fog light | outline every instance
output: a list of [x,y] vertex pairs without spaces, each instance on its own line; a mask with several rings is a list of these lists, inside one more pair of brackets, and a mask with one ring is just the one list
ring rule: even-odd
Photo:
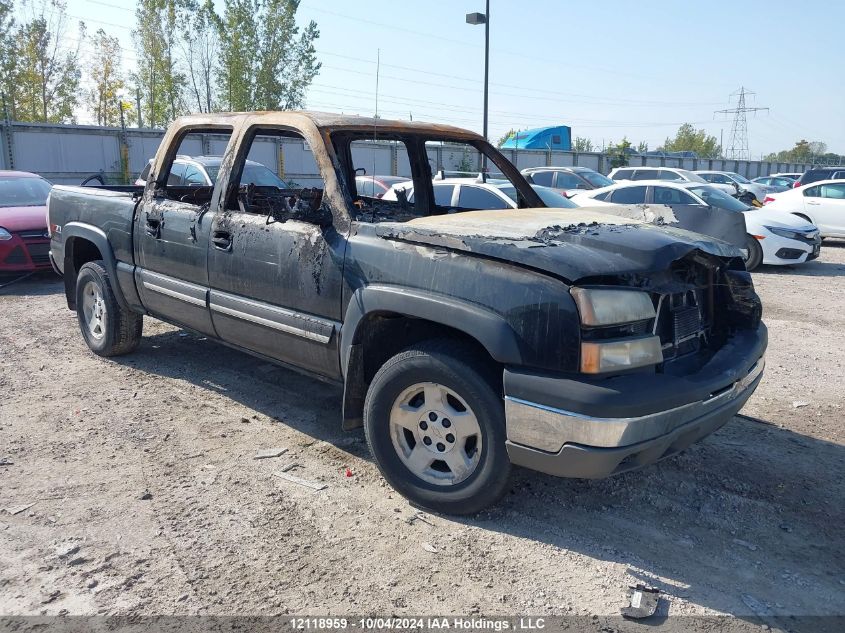
[[620,339],[596,342],[582,342],[581,349],[581,372],[595,374],[637,368],[657,364],[663,361],[661,344],[658,336],[644,336],[646,337]]

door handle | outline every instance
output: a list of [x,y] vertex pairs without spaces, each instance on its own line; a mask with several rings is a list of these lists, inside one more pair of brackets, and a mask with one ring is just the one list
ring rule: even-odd
[[148,217],[147,216],[145,229],[146,233],[156,239],[159,239],[161,235],[161,219]]
[[807,201],[807,204],[810,205],[817,206],[821,204],[820,202],[812,201]]
[[226,251],[231,250],[232,240],[231,232],[220,230],[214,230],[212,236],[212,242],[215,248]]

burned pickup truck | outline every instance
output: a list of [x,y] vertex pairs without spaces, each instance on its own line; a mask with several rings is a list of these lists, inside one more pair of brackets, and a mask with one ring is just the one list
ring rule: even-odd
[[[49,202],[52,260],[64,279],[68,306],[76,311],[83,338],[94,353],[108,357],[137,349],[145,314],[213,338],[257,356],[343,385],[342,424],[347,430],[362,426],[379,470],[393,487],[417,505],[448,513],[473,513],[496,501],[506,489],[512,464],[566,477],[599,478],[641,467],[676,453],[725,424],[747,401],[762,377],[767,336],[757,295],[735,247],[696,234],[584,209],[549,209],[511,163],[479,135],[453,127],[303,112],[183,116],[170,127],[154,159],[145,187],[54,187]],[[495,165],[518,209],[490,211],[478,192],[460,185],[447,196],[434,195],[431,173],[454,154]],[[384,201],[357,190],[355,174],[409,171],[414,193]],[[215,152],[222,154],[212,185],[170,178],[176,156]],[[266,184],[244,168],[248,159],[273,166],[285,182]]]

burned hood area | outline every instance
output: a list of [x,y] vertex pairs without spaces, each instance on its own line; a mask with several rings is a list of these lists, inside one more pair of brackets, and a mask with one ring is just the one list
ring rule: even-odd
[[718,265],[742,269],[740,253],[731,245],[681,229],[654,225],[585,210],[567,211],[521,209],[512,211],[483,211],[422,218],[403,223],[382,222],[375,227],[376,233],[382,238],[442,248],[513,263],[552,275],[568,283],[574,283],[586,278],[623,277],[667,269],[671,264],[696,252]]

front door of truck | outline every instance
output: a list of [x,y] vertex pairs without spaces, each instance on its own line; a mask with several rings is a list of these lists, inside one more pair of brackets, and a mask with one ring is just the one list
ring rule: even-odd
[[[202,154],[203,144],[209,142],[197,133],[186,133],[179,143],[179,158],[174,160],[171,155],[155,173],[155,183],[150,184],[136,216],[135,237],[136,259],[136,281],[144,306],[150,313],[197,331],[213,335],[214,331],[207,303],[208,286],[207,257],[213,213],[209,213],[214,195],[214,187],[184,181],[184,175],[189,161]],[[220,134],[224,130],[208,130]],[[231,136],[230,129],[224,136]]]
[[[287,142],[279,142],[291,132],[263,130],[260,135],[245,134],[245,149],[233,166],[225,200],[213,219],[208,247],[209,303],[213,324],[219,337],[225,341],[283,362],[334,378],[340,375],[338,349],[342,271],[345,240],[331,225],[331,214],[326,210],[321,223],[319,209],[327,207],[322,198],[322,180],[309,177],[308,182],[286,182],[277,176],[279,157]],[[320,173],[315,163],[301,170],[306,173]]]

